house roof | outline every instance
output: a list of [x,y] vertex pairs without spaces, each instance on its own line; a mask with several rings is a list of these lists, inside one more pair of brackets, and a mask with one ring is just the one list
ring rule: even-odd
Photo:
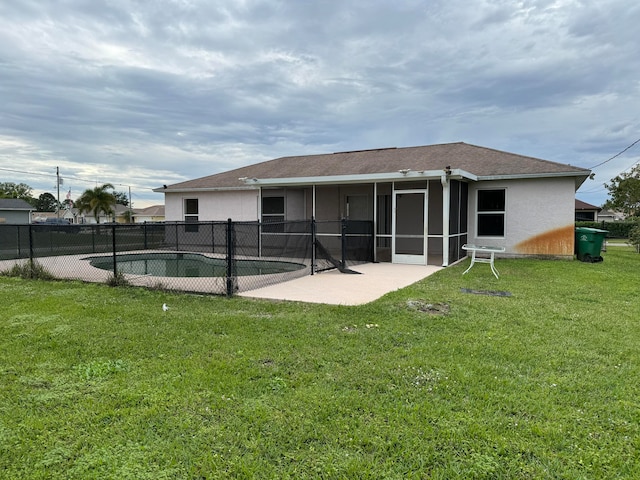
[[273,185],[279,182],[292,184],[295,179],[308,180],[309,185],[318,179],[331,177],[337,182],[340,177],[374,178],[380,174],[391,173],[402,179],[398,172],[442,172],[448,167],[455,171],[464,172],[467,178],[478,180],[506,178],[517,178],[567,176],[576,177],[576,186],[580,185],[591,172],[586,169],[460,142],[446,144],[401,148],[390,148],[344,152],[326,154],[283,157],[248,166],[155,189],[156,192],[241,189],[247,189],[247,179],[253,179],[255,184],[265,180]]
[[581,211],[586,210],[590,211],[594,210],[596,211],[600,211],[602,210],[600,207],[592,205],[578,199],[575,199],[575,210]]
[[36,209],[29,204],[29,203],[22,199],[4,198],[0,200],[0,210],[21,210],[32,211]]
[[165,205],[153,205],[145,208],[134,209],[134,216],[165,216]]

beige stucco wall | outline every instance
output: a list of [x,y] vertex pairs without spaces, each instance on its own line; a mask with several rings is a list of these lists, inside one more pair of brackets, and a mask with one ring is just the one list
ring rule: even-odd
[[225,221],[230,218],[235,221],[254,221],[258,219],[258,189],[254,190],[225,191],[189,193],[165,193],[165,221],[184,221],[184,200],[188,198],[199,198],[199,221]]
[[[480,182],[469,184],[469,227],[468,244],[504,246],[508,255],[540,255],[573,256],[574,227],[575,182],[573,178],[541,179]],[[477,191],[481,189],[499,189],[506,188],[505,237],[477,237],[476,221],[477,201]]]

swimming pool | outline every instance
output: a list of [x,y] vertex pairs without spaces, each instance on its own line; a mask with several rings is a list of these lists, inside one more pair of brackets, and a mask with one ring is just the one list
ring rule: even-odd
[[[211,257],[201,254],[191,253],[169,252],[171,253],[152,253],[116,254],[116,261],[117,271],[126,274],[163,277],[225,277],[227,273],[227,266],[226,259]],[[236,268],[235,277],[279,274],[297,271],[308,267],[304,264],[291,262],[259,259],[237,259],[233,262]],[[104,270],[113,271],[114,267],[114,261],[113,256],[102,256],[98,257],[87,257],[91,266]]]

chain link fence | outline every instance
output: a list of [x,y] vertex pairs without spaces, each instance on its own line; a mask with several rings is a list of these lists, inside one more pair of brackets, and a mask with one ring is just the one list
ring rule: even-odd
[[344,220],[331,222],[303,221],[277,222],[228,222],[176,222],[133,224],[57,225],[0,225],[0,273],[9,274],[16,269],[34,271],[35,264],[53,278],[143,286],[151,288],[232,296],[236,293],[256,289],[333,268],[349,273],[348,264],[373,262],[373,222]]

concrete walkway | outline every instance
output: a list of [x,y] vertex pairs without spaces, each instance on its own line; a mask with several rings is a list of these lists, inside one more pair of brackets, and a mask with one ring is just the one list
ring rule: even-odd
[[377,299],[387,293],[410,285],[442,269],[442,267],[435,266],[403,265],[387,263],[369,263],[348,268],[362,274],[343,274],[336,270],[332,270],[314,275],[307,276],[279,284],[245,292],[238,294],[245,297],[342,305],[356,305],[368,303]]

